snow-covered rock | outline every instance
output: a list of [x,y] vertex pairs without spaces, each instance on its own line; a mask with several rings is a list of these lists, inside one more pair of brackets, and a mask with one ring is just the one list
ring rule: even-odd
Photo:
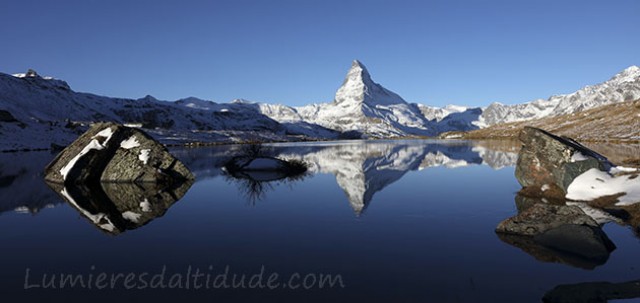
[[615,175],[609,171],[603,171],[593,168],[576,177],[567,189],[566,198],[575,201],[590,201],[598,198],[610,196],[616,196],[617,206],[622,206],[640,203],[640,179],[637,174],[629,174]]
[[113,123],[99,123],[94,125],[84,134],[62,151],[45,169],[45,181],[68,185],[77,183],[116,182],[157,183],[170,184],[194,179],[193,175],[183,164],[169,153],[166,148],[138,129],[129,128]]
[[580,175],[592,169],[600,171],[607,171],[614,165],[605,157],[571,139],[560,137],[540,129],[526,126],[519,134],[519,138],[523,145],[519,153],[515,173],[516,178],[526,192],[530,195],[537,195],[561,200],[567,193],[571,183]]

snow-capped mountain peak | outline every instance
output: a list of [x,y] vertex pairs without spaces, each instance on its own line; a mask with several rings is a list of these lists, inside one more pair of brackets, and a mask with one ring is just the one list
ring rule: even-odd
[[640,99],[640,68],[637,66],[630,66],[607,81],[599,84],[585,86],[581,89],[575,92],[568,94],[552,96],[546,100],[540,99],[525,103],[512,105],[505,105],[497,103],[493,103],[485,109],[476,125],[483,127],[501,123],[522,121],[562,115],[570,114],[605,105],[615,103]]
[[607,82],[624,83],[633,82],[637,81],[640,77],[640,67],[634,65],[627,68],[621,72],[617,74],[610,80]]
[[60,88],[66,90],[70,90],[70,87],[67,82],[51,77],[43,77],[39,75],[36,71],[32,69],[28,69],[27,73],[20,73],[12,74],[13,77],[23,79],[21,80],[29,81],[33,83],[37,83],[39,87],[56,88]]
[[337,91],[334,99],[336,104],[355,105],[364,103],[371,106],[379,105],[385,105],[401,103],[406,103],[400,96],[386,89],[379,84],[373,81],[369,72],[365,66],[359,60],[354,60],[348,72],[342,85]]

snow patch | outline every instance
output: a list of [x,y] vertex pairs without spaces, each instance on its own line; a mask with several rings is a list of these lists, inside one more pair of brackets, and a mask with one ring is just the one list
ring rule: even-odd
[[542,184],[541,191],[545,192],[544,191],[551,189],[550,188],[549,184],[544,184],[543,186]]
[[74,167],[76,163],[82,156],[86,154],[90,151],[95,149],[96,150],[100,150],[104,149],[104,146],[99,143],[96,139],[92,139],[89,144],[83,148],[79,154],[78,154],[73,158],[62,168],[59,171],[63,178],[65,181],[70,170]]
[[138,159],[143,162],[143,164],[147,165],[149,158],[150,149],[142,149],[139,154]]
[[132,136],[125,140],[121,142],[120,147],[125,149],[129,149],[140,146],[140,144],[137,140],[136,136],[134,135],[132,135]]
[[619,173],[632,172],[636,172],[640,170],[640,169],[636,168],[625,167],[621,166],[616,166],[612,168],[611,168],[609,172],[614,175]]
[[592,168],[574,179],[567,189],[566,199],[581,201],[590,201],[600,197],[618,194],[625,194],[618,198],[616,205],[628,205],[640,202],[640,178],[633,178],[629,175],[617,176],[613,176],[596,168]]
[[107,146],[106,145],[111,138],[113,134],[113,132],[110,127],[108,127],[99,132],[91,138],[94,139],[95,139],[98,137],[104,137],[105,139],[103,143],[102,144],[103,146]]
[[571,158],[571,162],[576,162],[588,160],[589,158],[584,155],[578,151],[576,151],[572,154]]
[[30,209],[28,207],[24,206],[19,206],[21,207],[17,207],[13,210],[17,213],[24,214],[30,213]]
[[138,223],[139,219],[141,216],[141,214],[130,211],[125,211],[127,212],[122,213],[122,217],[125,219],[135,223]]
[[151,205],[148,200],[149,199],[145,198],[144,201],[140,202],[139,206],[143,212],[151,212]]

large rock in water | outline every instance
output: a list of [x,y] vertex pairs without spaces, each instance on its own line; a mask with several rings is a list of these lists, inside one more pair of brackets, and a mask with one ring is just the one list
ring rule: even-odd
[[532,127],[526,127],[519,133],[519,139],[523,144],[518,156],[515,173],[517,179],[527,193],[537,195],[564,198],[567,193],[567,189],[574,179],[592,168],[607,172],[613,165],[603,156],[585,147],[579,143],[569,138],[557,136],[543,130]]
[[582,264],[604,264],[615,247],[613,243],[601,229],[598,223],[577,206],[557,205],[538,203],[527,208],[517,215],[500,222],[496,229],[496,233],[523,237],[523,240],[509,239],[510,243],[528,242],[527,246],[537,245],[541,247],[566,254],[572,259],[583,259]]
[[139,130],[114,123],[97,123],[62,151],[45,169],[45,179],[50,182],[65,184],[71,184],[105,182],[167,183],[181,182],[194,179],[193,175],[181,162],[171,155],[165,147],[143,132]]
[[529,236],[535,236],[564,225],[582,225],[594,227],[600,227],[594,219],[587,215],[578,206],[555,205],[539,203],[531,206],[521,212],[517,215],[500,222],[496,229],[496,232]]

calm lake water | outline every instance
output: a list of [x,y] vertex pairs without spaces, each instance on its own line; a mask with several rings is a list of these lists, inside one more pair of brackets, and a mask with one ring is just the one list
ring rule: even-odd
[[[189,302],[255,301],[342,302],[540,302],[545,293],[559,285],[589,282],[623,282],[640,279],[640,241],[630,228],[610,222],[602,228],[617,247],[604,264],[577,264],[514,246],[498,238],[494,229],[499,222],[517,213],[516,193],[520,188],[513,174],[519,146],[510,143],[425,141],[354,141],[337,143],[277,144],[266,146],[271,155],[291,159],[301,159],[311,166],[304,178],[263,183],[234,179],[221,169],[224,162],[241,151],[240,145],[171,150],[198,176],[194,184],[163,191],[122,186],[103,189],[99,197],[90,190],[50,188],[43,182],[41,170],[55,155],[45,152],[0,154],[0,240],[2,252],[0,276],[2,297],[24,302],[48,300],[72,302],[91,302],[180,299]],[[203,273],[200,282],[204,285],[206,278],[246,276],[244,287],[196,289],[192,277],[187,287],[187,271]],[[47,277],[73,274],[94,288],[66,285],[64,289],[45,287]],[[636,153],[637,147],[600,146],[611,153]],[[97,291],[95,280],[103,273],[111,284]],[[319,288],[320,280],[328,274],[340,283]],[[164,277],[164,289],[151,288],[153,276]],[[261,276],[263,288],[247,285],[252,275]],[[134,275],[135,284],[126,284],[123,277],[112,282],[114,275]],[[274,290],[265,285],[272,274],[278,274]]]

